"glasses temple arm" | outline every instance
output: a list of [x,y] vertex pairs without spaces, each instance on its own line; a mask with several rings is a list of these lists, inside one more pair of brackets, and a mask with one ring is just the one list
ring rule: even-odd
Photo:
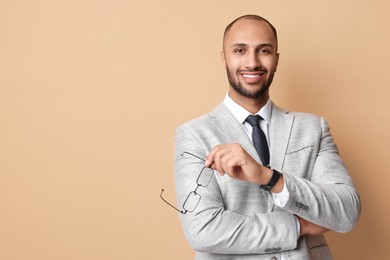
[[185,155],[183,154],[188,154],[193,156],[203,161],[204,161],[206,160],[192,153],[188,152],[184,152],[180,155],[183,156]]
[[163,188],[160,194],[160,198],[167,204],[176,210],[180,213],[184,214],[188,212],[186,211],[182,211],[178,209],[174,206],[165,200],[162,195],[164,191],[164,190]]

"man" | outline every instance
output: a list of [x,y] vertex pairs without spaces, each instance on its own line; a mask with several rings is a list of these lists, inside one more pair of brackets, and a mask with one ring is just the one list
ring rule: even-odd
[[[222,60],[227,72],[229,87],[225,100],[209,114],[188,122],[177,129],[175,140],[175,184],[177,199],[183,209],[180,218],[187,240],[196,251],[196,259],[331,259],[331,255],[323,235],[327,231],[348,232],[356,225],[360,214],[360,199],[346,168],[341,160],[325,119],[311,114],[287,112],[270,101],[269,90],[279,59],[276,29],[264,18],[254,15],[246,15],[236,19],[226,28],[223,41]],[[206,181],[208,171],[212,173]]]

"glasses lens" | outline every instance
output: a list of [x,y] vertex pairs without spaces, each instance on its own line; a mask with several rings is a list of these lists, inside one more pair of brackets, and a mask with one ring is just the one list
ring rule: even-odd
[[191,191],[183,205],[183,207],[186,211],[190,212],[194,211],[198,204],[200,200],[200,195],[193,191]]
[[197,183],[199,186],[206,187],[210,182],[214,172],[211,168],[205,167],[204,167],[200,173],[198,178]]

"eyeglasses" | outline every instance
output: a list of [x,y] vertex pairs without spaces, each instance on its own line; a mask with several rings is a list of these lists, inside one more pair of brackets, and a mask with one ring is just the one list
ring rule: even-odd
[[[188,212],[193,212],[199,203],[201,198],[200,194],[197,191],[199,187],[207,187],[211,180],[214,173],[214,170],[206,166],[204,166],[201,170],[199,174],[196,182],[197,186],[194,190],[189,193],[187,197],[182,206],[184,210],[180,210],[165,200],[162,195],[164,191],[164,189],[162,189],[160,196],[161,199],[170,206],[179,212],[183,214],[185,214]],[[183,156],[186,154],[193,156],[203,161],[206,161],[200,157],[188,152],[184,152],[184,153],[180,155]]]

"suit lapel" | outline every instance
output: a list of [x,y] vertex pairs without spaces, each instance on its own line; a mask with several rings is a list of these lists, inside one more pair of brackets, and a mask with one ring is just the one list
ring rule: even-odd
[[270,163],[272,167],[279,171],[283,169],[284,160],[291,134],[291,131],[295,116],[286,113],[289,112],[278,107],[272,103],[272,107],[270,129],[269,133],[270,143],[271,148],[270,151],[271,154]]
[[[271,167],[277,170],[281,171],[283,168],[284,161],[287,149],[291,134],[291,131],[294,119],[294,116],[289,114],[284,110],[278,107],[272,103],[272,107],[270,128],[269,132],[270,144],[270,163]],[[270,212],[274,210],[275,205],[269,197],[268,204],[268,211]]]

